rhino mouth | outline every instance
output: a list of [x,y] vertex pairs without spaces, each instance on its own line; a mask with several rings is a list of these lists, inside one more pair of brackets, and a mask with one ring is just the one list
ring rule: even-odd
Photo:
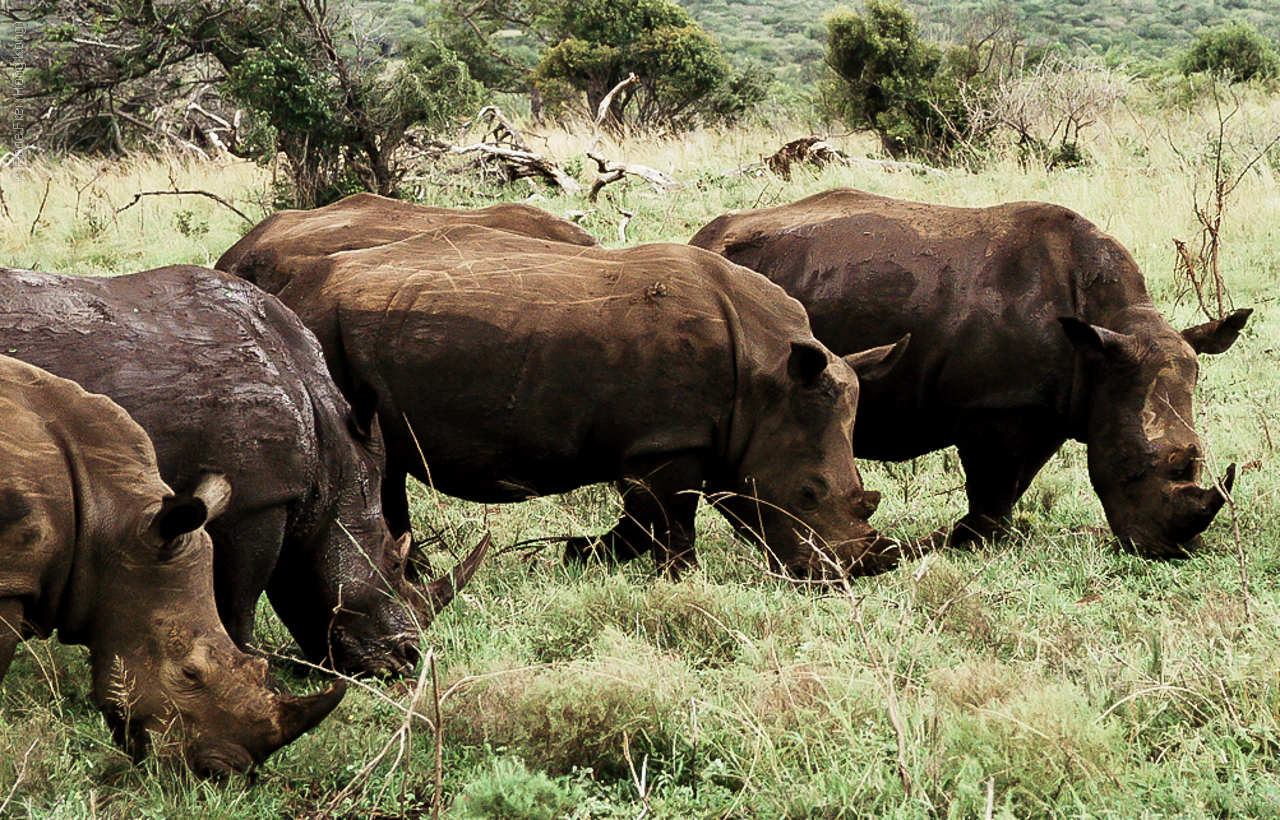
[[1148,521],[1113,527],[1121,550],[1154,559],[1173,560],[1189,558],[1206,546],[1201,534],[1205,531],[1228,500],[1234,484],[1236,465],[1231,463],[1224,475],[1212,486],[1203,488],[1192,482],[1179,483],[1170,489],[1167,515],[1159,522]]
[[245,775],[253,779],[257,770],[257,763],[246,750],[229,746],[203,746],[188,750],[188,763],[193,772],[200,777],[213,780],[224,780],[236,775]]
[[874,531],[871,535],[834,545],[817,543],[805,538],[804,557],[779,562],[790,579],[802,583],[829,585],[851,578],[877,575],[893,570],[902,560],[918,556],[918,552]]
[[334,629],[331,644],[332,654],[327,660],[330,667],[341,673],[355,677],[390,678],[402,677],[411,673],[419,657],[416,633],[408,630],[378,638],[360,638],[339,626]]

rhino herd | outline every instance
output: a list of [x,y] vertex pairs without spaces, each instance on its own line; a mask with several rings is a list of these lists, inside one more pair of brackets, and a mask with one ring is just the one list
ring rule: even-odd
[[[488,537],[453,572],[423,585],[405,573],[412,542],[405,480],[411,475],[454,497],[505,503],[611,481],[623,492],[624,515],[607,534],[565,539],[565,560],[629,561],[648,554],[673,579],[696,564],[694,514],[702,497],[779,573],[816,581],[882,572],[929,549],[999,536],[1035,474],[1068,438],[1087,444],[1089,475],[1120,546],[1151,558],[1188,557],[1230,492],[1235,468],[1206,488],[1192,405],[1199,353],[1224,353],[1245,327],[1248,309],[1177,333],[1155,309],[1133,258],[1119,243],[1070,210],[1035,202],[965,210],[835,189],[782,207],[726,213],[701,229],[690,243],[604,249],[576,225],[529,206],[507,204],[471,211],[427,208],[362,193],[321,209],[273,214],[222,256],[213,270],[179,265],[105,280],[0,267],[0,457],[0,678],[24,638],[50,636],[90,647],[94,697],[127,752],[168,754],[208,776],[248,771],[322,720],[344,696],[342,680],[309,697],[283,692],[252,647],[255,608],[263,592],[310,662],[350,675],[401,675],[415,663],[417,636],[479,567]],[[865,487],[853,457],[900,461],[954,444],[965,470],[969,512],[952,526],[914,543],[896,543],[869,523],[880,493]]]

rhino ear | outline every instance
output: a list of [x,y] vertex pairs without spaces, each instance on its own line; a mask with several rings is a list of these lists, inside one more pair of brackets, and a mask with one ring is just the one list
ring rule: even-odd
[[1072,317],[1060,317],[1059,320],[1067,336],[1076,349],[1082,352],[1106,356],[1124,355],[1132,352],[1134,344],[1133,336],[1118,333],[1096,325],[1092,325]]
[[1222,319],[1182,330],[1182,336],[1198,354],[1220,354],[1229,349],[1239,336],[1252,312],[1252,309],[1239,309]]
[[814,384],[826,370],[828,365],[828,353],[826,349],[815,342],[791,342],[791,352],[788,362],[788,374],[793,381],[804,386],[809,386]]
[[856,372],[860,380],[865,381],[878,379],[890,372],[901,361],[912,335],[907,334],[901,339],[892,345],[881,346],[843,357],[844,361]]
[[228,480],[222,474],[213,473],[204,475],[193,494],[180,494],[168,496],[162,501],[161,508],[149,525],[148,532],[152,541],[159,545],[170,544],[180,537],[198,529],[225,510],[229,502],[231,489]]
[[361,384],[355,390],[350,402],[351,408],[351,414],[349,418],[349,424],[353,433],[360,438],[366,440],[374,438],[377,422],[377,416],[378,396],[376,391],[366,384]]
[[229,505],[232,492],[230,481],[222,473],[206,473],[202,477],[193,494],[198,499],[205,504],[207,511],[207,520],[215,519],[224,513]]
[[199,529],[208,519],[208,512],[204,502],[198,498],[183,495],[167,497],[162,503],[162,508],[151,524],[150,531],[159,545],[170,544],[181,536]]

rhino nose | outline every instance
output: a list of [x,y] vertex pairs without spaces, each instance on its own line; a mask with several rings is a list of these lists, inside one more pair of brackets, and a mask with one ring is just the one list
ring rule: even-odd
[[420,659],[421,655],[416,639],[411,635],[405,635],[400,644],[396,657],[402,661],[402,674],[408,674],[415,668]]

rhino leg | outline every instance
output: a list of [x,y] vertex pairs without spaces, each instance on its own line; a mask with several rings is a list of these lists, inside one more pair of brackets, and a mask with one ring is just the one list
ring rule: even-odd
[[406,533],[411,531],[411,522],[407,491],[407,481],[408,473],[399,461],[388,456],[385,475],[381,487],[383,513],[393,538],[398,539]]
[[248,651],[253,645],[257,603],[274,576],[285,535],[286,511],[278,506],[244,517],[226,515],[210,523],[208,531],[219,547],[215,552],[214,563],[215,596],[219,615],[229,636],[242,651]]
[[17,646],[21,642],[23,615],[24,609],[21,600],[14,598],[0,599],[0,681],[4,678],[15,654]]
[[684,571],[697,563],[694,547],[696,511],[703,479],[702,460],[696,455],[687,455],[646,460],[629,466],[628,477],[618,484],[623,496],[624,514],[613,529],[599,538],[583,537],[568,539],[565,554],[566,561],[581,560],[594,556],[611,563],[633,560],[646,553],[653,553],[657,567],[674,580]]
[[[1027,490],[1035,476],[1066,440],[1044,435],[1050,421],[1041,414],[1011,411],[984,414],[982,418],[966,426],[957,447],[966,476],[966,493],[969,506],[968,512],[945,535],[946,545],[959,546],[978,540],[999,538],[1006,533],[1014,505]],[[942,540],[935,534],[933,541]]]
[[436,574],[420,542],[412,536],[411,519],[407,489],[408,473],[403,465],[389,456],[381,489],[383,514],[392,535],[397,541],[408,532],[411,538],[404,565],[404,578],[411,582],[426,582]]

